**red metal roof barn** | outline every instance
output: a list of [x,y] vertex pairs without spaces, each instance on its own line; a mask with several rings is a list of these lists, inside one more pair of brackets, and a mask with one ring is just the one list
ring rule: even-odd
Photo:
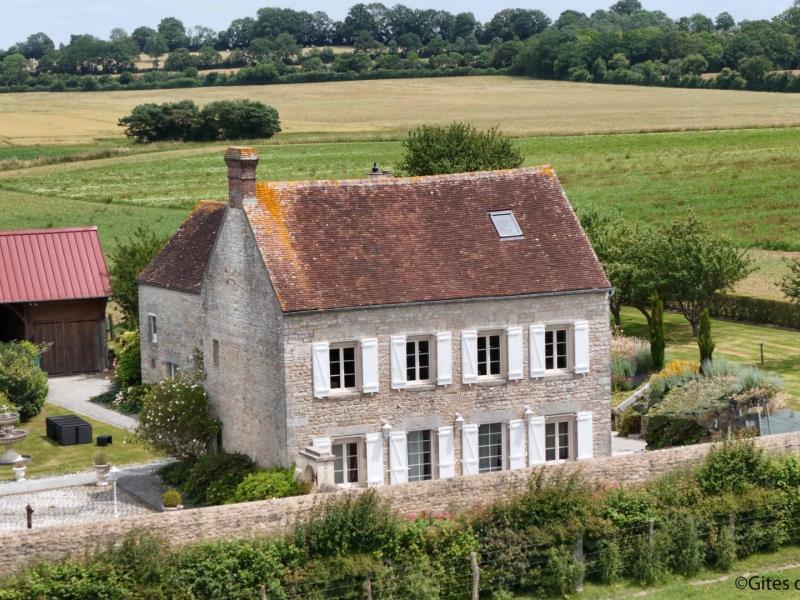
[[69,374],[102,371],[106,368],[105,310],[110,288],[107,268],[102,252],[96,227],[26,230],[0,232],[0,341],[23,339],[52,345],[42,357],[42,366],[49,375]]

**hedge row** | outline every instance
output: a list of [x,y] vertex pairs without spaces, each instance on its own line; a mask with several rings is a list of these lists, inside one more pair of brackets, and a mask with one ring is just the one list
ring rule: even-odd
[[510,70],[503,68],[486,68],[458,67],[444,70],[419,69],[399,70],[379,70],[364,72],[349,71],[344,73],[324,71],[296,72],[281,75],[269,81],[243,81],[234,76],[228,77],[214,73],[205,76],[191,77],[181,76],[164,80],[133,79],[126,85],[116,79],[90,76],[73,76],[63,79],[59,78],[48,85],[22,86],[0,86],[0,93],[82,91],[109,91],[186,88],[208,86],[252,85],[340,81],[469,76],[492,75],[507,75]]
[[743,321],[761,324],[767,324],[796,329],[800,329],[800,305],[784,301],[772,300],[738,295],[716,294],[709,313],[714,317],[735,321]]

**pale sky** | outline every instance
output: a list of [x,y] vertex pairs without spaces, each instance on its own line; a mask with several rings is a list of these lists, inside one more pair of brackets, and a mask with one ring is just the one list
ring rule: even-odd
[[[261,6],[279,6],[310,11],[323,10],[334,19],[342,19],[355,0],[295,0],[291,1],[243,0],[0,0],[0,48],[5,48],[35,32],[43,31],[57,43],[67,42],[71,33],[88,33],[105,39],[113,27],[121,27],[130,32],[139,25],[154,27],[163,17],[172,16],[180,18],[186,26],[202,25],[218,30],[226,28],[233,19],[253,15]],[[454,12],[473,12],[478,19],[485,22],[497,11],[504,8],[538,8],[554,19],[564,10],[572,9],[587,13],[610,6],[614,0],[521,0],[517,2],[506,0],[409,0],[401,3],[414,8],[433,8]],[[646,9],[663,11],[674,18],[700,12],[712,17],[723,11],[729,11],[736,20],[770,18],[792,5],[790,0],[642,0]],[[395,1],[383,1],[389,7]]]

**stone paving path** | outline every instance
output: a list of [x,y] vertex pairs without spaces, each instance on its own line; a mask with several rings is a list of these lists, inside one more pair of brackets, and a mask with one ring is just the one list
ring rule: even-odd
[[[34,510],[33,519],[34,529],[79,523],[90,523],[114,518],[113,486],[102,486],[93,485],[63,488],[0,497],[0,531],[26,530],[26,507],[29,503]],[[131,495],[117,487],[117,510],[120,517],[154,512]]]
[[49,390],[46,402],[66,408],[75,412],[106,423],[131,431],[136,428],[137,420],[130,416],[119,413],[89,401],[90,398],[106,391],[111,387],[111,382],[102,376],[96,375],[75,375],[77,376],[51,377],[48,382]]

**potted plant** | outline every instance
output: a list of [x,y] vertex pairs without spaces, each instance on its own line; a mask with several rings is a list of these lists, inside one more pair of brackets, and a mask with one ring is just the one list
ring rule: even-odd
[[14,464],[14,466],[12,469],[15,475],[15,481],[25,481],[26,465],[24,461],[20,460]]
[[183,508],[181,495],[176,489],[169,489],[162,494],[162,502],[164,511],[175,511],[180,510]]
[[104,451],[100,451],[95,454],[93,461],[94,468],[98,481],[98,485],[108,485],[107,477],[111,466]]

